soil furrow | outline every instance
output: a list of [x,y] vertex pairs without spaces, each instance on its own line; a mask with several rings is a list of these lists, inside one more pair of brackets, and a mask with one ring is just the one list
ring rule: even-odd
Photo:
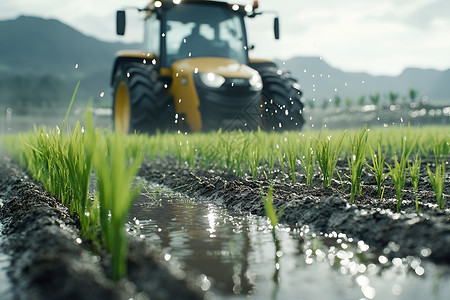
[[[300,183],[292,185],[289,179],[265,180],[256,180],[241,178],[219,171],[208,171],[196,169],[179,168],[173,159],[145,162],[138,174],[148,180],[163,184],[201,200],[211,202],[242,213],[249,213],[261,216],[265,215],[261,191],[267,192],[268,185],[273,184],[274,190],[274,204],[275,208],[286,207],[280,221],[291,226],[309,225],[316,233],[342,232],[358,240],[363,240],[377,251],[381,251],[393,242],[401,247],[397,251],[388,253],[389,257],[419,256],[422,249],[427,248],[431,249],[433,254],[428,258],[437,263],[450,265],[450,213],[448,208],[441,210],[434,205],[428,205],[434,201],[432,193],[425,191],[419,191],[428,198],[421,199],[420,214],[416,213],[412,200],[414,196],[412,190],[405,190],[404,202],[400,213],[395,213],[396,200],[387,196],[381,203],[376,192],[376,186],[365,186],[363,196],[357,199],[355,204],[350,205],[348,201],[349,197],[342,189],[342,183],[335,182],[330,188],[310,187]],[[385,195],[393,194],[393,188],[387,186]]]

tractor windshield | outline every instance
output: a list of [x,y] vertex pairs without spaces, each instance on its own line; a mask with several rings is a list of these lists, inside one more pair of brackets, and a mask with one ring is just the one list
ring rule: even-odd
[[248,59],[246,48],[246,38],[244,34],[244,24],[242,16],[229,10],[228,6],[221,6],[202,3],[184,3],[174,7],[166,12],[167,27],[166,38],[166,54],[167,64],[170,65],[177,60],[192,57],[219,57],[230,58],[242,63],[246,64]]

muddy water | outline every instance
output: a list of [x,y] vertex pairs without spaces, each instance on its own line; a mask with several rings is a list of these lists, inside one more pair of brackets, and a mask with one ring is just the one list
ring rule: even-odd
[[166,260],[177,259],[190,268],[206,275],[201,277],[202,287],[212,299],[313,299],[446,299],[450,293],[450,278],[437,266],[421,261],[430,254],[430,249],[423,249],[417,257],[397,257],[389,261],[386,256],[391,252],[398,251],[398,245],[391,243],[388,248],[375,252],[365,243],[335,232],[313,234],[307,226],[293,228],[279,226],[273,231],[265,218],[232,214],[216,206],[195,201],[153,185],[148,190],[158,190],[158,193],[147,193],[139,197],[130,212],[129,219],[129,231],[145,239],[164,250]]

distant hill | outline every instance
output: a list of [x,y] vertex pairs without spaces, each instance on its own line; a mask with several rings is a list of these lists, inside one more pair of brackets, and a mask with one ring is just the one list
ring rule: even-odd
[[[0,105],[18,105],[22,104],[53,105],[64,95],[69,99],[77,81],[81,80],[78,97],[86,100],[92,97],[97,100],[101,92],[105,92],[104,102],[110,103],[111,93],[109,82],[114,55],[120,49],[138,49],[140,44],[131,44],[104,42],[85,35],[70,27],[56,20],[25,16],[12,20],[0,21]],[[318,57],[294,57],[283,64],[279,62],[280,66],[291,71],[301,84],[306,100],[314,98],[318,101],[332,98],[336,95],[353,98],[378,92],[384,96],[391,91],[404,95],[412,88],[418,90],[421,96],[427,96],[432,100],[450,100],[450,69],[445,72],[412,68],[406,69],[399,77],[375,76],[365,73],[354,73],[344,72],[331,66]]]
[[[30,88],[43,89],[50,85],[54,89],[57,84],[60,90],[64,88],[65,92],[53,93],[54,97],[73,92],[77,80],[81,80],[79,96],[86,100],[90,97],[97,97],[103,91],[109,95],[109,80],[114,56],[117,51],[123,49],[134,49],[139,48],[139,44],[131,44],[104,42],[85,35],[57,20],[25,16],[12,20],[0,21],[0,98],[5,98],[6,93],[12,97],[14,93],[24,94],[16,97],[23,98],[39,94],[37,90],[26,93],[22,90],[26,85]],[[13,89],[15,93],[6,92],[6,88]],[[40,85],[44,76],[46,85]],[[36,103],[44,99],[35,99]],[[7,99],[2,99],[2,102],[7,103]],[[48,97],[51,93],[44,93]]]
[[68,26],[56,20],[50,19],[50,20],[34,17],[22,16],[14,20],[0,21],[0,39],[1,43],[0,52],[0,64],[18,72],[23,71],[37,73],[45,71],[67,73],[74,69],[75,64],[79,65],[80,71],[87,72],[94,71],[112,64],[113,57],[116,51],[129,47],[137,47],[137,45],[128,45],[121,43],[112,43],[100,41],[92,37],[87,36]]
[[360,73],[344,72],[329,65],[322,59],[318,57],[296,57],[284,62],[279,61],[278,63],[281,67],[290,71],[298,79],[304,93],[306,99],[316,98],[317,102],[332,98],[337,95],[343,98],[349,97],[355,99],[361,96],[366,96],[377,93],[380,93],[382,97],[391,92],[397,93],[401,96],[406,96],[411,88],[419,91],[419,96],[429,98],[430,101],[438,101],[442,102],[447,100],[450,104],[450,69],[445,71],[439,71],[430,69],[408,68],[403,71],[399,76],[374,76],[367,73]]

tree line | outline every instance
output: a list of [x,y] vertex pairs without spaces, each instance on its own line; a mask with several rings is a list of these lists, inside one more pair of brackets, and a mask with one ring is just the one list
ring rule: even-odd
[[0,76],[0,101],[1,105],[13,108],[28,107],[62,107],[67,105],[73,92],[73,87],[68,84],[65,80],[52,74],[36,75],[24,75],[26,74],[8,75],[4,74]]
[[[372,105],[379,106],[383,97],[387,100],[389,104],[394,105],[399,104],[401,100],[404,104],[408,102],[413,103],[417,102],[419,98],[419,91],[414,89],[409,89],[407,93],[403,95],[394,92],[390,92],[385,95],[381,95],[379,92],[369,95],[361,95],[358,99],[353,99],[349,97],[343,98],[339,95],[335,95],[334,98],[324,99],[321,103],[320,108],[325,109],[329,106],[335,106],[336,108],[356,106]],[[309,108],[315,108],[316,104],[315,101],[308,101]]]

